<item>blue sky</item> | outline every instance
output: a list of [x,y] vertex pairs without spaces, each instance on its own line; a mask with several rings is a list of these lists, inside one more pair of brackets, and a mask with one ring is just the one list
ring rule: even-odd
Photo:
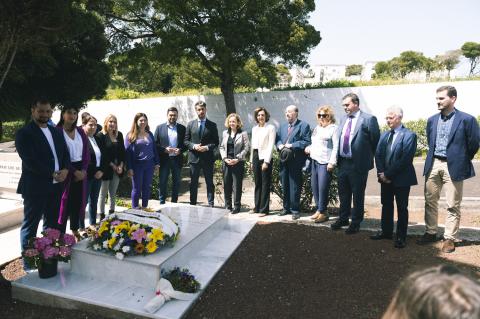
[[419,51],[430,57],[441,54],[449,50],[458,49],[467,41],[480,42],[480,0],[405,0],[399,1],[383,0],[315,0],[316,10],[311,14],[310,23],[321,32],[322,40],[318,46],[311,52],[309,60],[310,65],[323,64],[362,64],[366,61],[383,61],[399,55],[403,51],[410,50]]

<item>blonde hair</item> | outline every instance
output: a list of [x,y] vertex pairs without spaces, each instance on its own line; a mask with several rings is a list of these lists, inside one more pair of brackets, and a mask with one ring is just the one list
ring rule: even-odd
[[330,105],[322,105],[324,106],[319,106],[316,113],[317,115],[317,121],[319,121],[318,115],[323,111],[325,113],[329,115],[330,123],[332,123],[332,124],[336,122],[334,114],[333,109]]
[[119,136],[118,135],[118,122],[116,116],[112,114],[110,114],[105,118],[102,129],[102,133],[106,135],[108,134],[108,124],[111,119],[115,120],[115,126],[116,126],[113,132],[115,137]]
[[241,120],[239,115],[235,113],[230,113],[226,118],[224,125],[228,130],[229,128],[229,119],[234,116],[237,122],[237,129],[241,129],[243,126],[243,124]]

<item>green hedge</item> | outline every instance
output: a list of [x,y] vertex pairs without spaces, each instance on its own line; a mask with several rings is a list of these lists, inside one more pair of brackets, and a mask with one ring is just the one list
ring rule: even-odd
[[24,121],[12,121],[8,122],[4,122],[2,123],[3,129],[3,136],[1,140],[3,142],[5,142],[15,140],[15,135],[18,130],[22,127],[24,126]]

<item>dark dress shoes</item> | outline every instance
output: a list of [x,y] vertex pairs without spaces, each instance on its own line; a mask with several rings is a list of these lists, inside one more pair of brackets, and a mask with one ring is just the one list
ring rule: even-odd
[[344,226],[348,226],[349,224],[348,220],[344,221],[343,221],[339,219],[337,220],[332,224],[331,225],[331,229],[334,230],[338,230],[340,229]]
[[292,220],[297,220],[301,217],[300,216],[299,214],[292,214]]
[[279,213],[279,216],[284,216],[290,214],[291,214],[291,213],[285,210],[281,210],[283,211]]
[[387,234],[381,231],[377,233],[371,236],[370,235],[370,239],[375,240],[390,239],[390,241],[393,237],[392,234]]
[[406,246],[406,240],[401,238],[397,238],[395,241],[394,246],[395,248],[399,248],[399,249],[407,247]]
[[346,234],[350,235],[358,233],[360,229],[360,226],[359,225],[355,225],[351,224],[345,231],[345,235]]

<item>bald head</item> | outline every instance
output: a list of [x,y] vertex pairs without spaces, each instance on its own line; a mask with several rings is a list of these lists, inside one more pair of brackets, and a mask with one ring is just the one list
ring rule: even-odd
[[287,120],[290,124],[294,122],[298,117],[298,107],[294,105],[290,105],[286,107],[285,112],[286,118]]

